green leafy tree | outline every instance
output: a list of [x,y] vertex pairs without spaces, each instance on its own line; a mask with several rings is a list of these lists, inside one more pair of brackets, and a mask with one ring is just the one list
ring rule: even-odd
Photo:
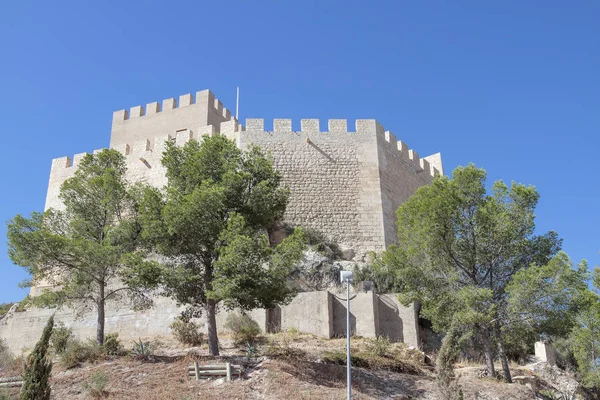
[[573,268],[573,263],[564,252],[560,252],[545,265],[532,264],[529,268],[524,268],[516,272],[507,286],[508,302],[505,325],[508,331],[515,326],[520,327],[519,334],[523,335],[527,329],[535,334],[558,337],[566,337],[577,323],[576,318],[579,311],[587,305],[586,295],[588,291],[587,282],[589,278],[587,264],[584,260],[577,268]]
[[305,240],[303,232],[299,229],[274,248],[269,245],[267,231],[282,219],[288,200],[289,192],[282,184],[280,175],[274,168],[271,160],[255,147],[245,151],[238,149],[234,143],[223,136],[204,137],[202,142],[190,141],[180,148],[169,142],[161,160],[166,169],[168,183],[165,189],[147,188],[140,203],[140,218],[143,228],[143,237],[153,251],[162,258],[164,266],[164,293],[186,307],[182,316],[185,320],[206,313],[209,350],[214,356],[219,354],[216,320],[217,305],[221,300],[225,307],[247,310],[259,307],[270,308],[293,297],[294,291],[286,284],[292,265],[301,258]]
[[[64,205],[64,210],[49,209],[43,213],[35,212],[28,218],[18,215],[8,223],[8,254],[15,264],[25,267],[33,278],[27,285],[43,280],[55,286],[35,299],[35,304],[43,306],[71,305],[85,309],[93,307],[97,313],[97,343],[102,344],[104,340],[105,306],[107,302],[122,299],[124,295],[133,301],[134,308],[150,306],[150,300],[146,295],[146,290],[138,284],[136,268],[145,263],[145,271],[151,271],[152,261],[141,261],[142,256],[135,252],[141,229],[137,219],[134,188],[130,187],[125,179],[126,167],[124,156],[115,150],[106,149],[96,154],[87,154],[82,160],[73,177],[64,182],[60,190],[60,198]],[[145,284],[152,283],[152,279],[146,279]]]
[[47,357],[50,339],[54,324],[54,316],[50,316],[40,339],[37,343],[33,351],[28,357],[23,376],[23,385],[20,396],[20,400],[46,400],[50,399],[51,391],[49,380],[52,368],[52,362]]
[[493,362],[496,351],[501,360],[506,378],[511,380],[503,339],[503,328],[510,320],[507,286],[517,272],[533,264],[546,265],[558,251],[561,243],[553,231],[540,236],[534,234],[534,212],[539,196],[535,188],[513,183],[510,188],[501,181],[495,182],[489,195],[485,187],[486,172],[472,165],[457,168],[453,173],[453,178],[439,177],[430,185],[421,188],[397,210],[398,244],[383,253],[378,261],[396,272],[396,287],[400,293],[399,298],[403,302],[419,301],[422,305],[422,314],[432,322],[435,330],[447,332],[453,319],[459,320],[465,330],[471,330],[483,347],[488,371],[493,376],[495,372]]
[[600,268],[596,267],[594,271],[593,282],[596,292],[588,291],[586,298],[586,305],[577,316],[577,324],[571,335],[571,340],[573,347],[574,356],[577,362],[578,370],[581,375],[584,386],[592,388],[600,388],[600,297],[597,292],[600,290]]

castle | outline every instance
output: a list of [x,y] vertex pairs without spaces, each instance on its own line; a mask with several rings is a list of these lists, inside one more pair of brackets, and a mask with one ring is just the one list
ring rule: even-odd
[[[301,119],[301,131],[293,131],[291,119],[274,119],[272,131],[265,130],[263,119],[247,119],[244,127],[209,89],[165,100],[114,112],[111,131],[110,148],[116,149],[126,156],[129,182],[142,181],[160,187],[166,184],[165,171],[160,162],[165,143],[169,140],[180,146],[192,139],[201,140],[203,135],[222,134],[235,141],[240,149],[254,144],[269,152],[291,191],[290,201],[284,218],[289,225],[314,228],[344,249],[349,249],[354,260],[363,260],[368,251],[381,251],[394,242],[396,235],[395,210],[421,186],[431,183],[435,176],[444,173],[440,153],[422,158],[375,120],[357,120],[353,129],[346,120],[330,119],[324,127],[317,119]],[[176,308],[162,298],[164,308],[135,316],[133,311],[114,311],[114,316],[107,316],[107,329],[118,328],[119,323],[142,327],[141,334],[168,333],[167,320],[177,314]],[[72,157],[61,157],[52,161],[45,208],[60,208],[59,191],[64,180],[72,176],[85,152]],[[323,313],[321,326],[295,326],[327,336],[336,335],[335,300],[325,293],[315,294],[313,301],[304,293],[291,304],[327,303],[328,310],[310,311],[311,316]],[[365,307],[365,318],[369,321],[363,335],[376,335],[387,329],[379,300],[396,308],[396,314],[401,313],[394,295],[382,300],[370,296]],[[11,331],[26,323],[18,324],[14,315],[12,322],[5,320],[0,328],[0,337],[12,337]],[[417,313],[413,306],[406,318],[415,336],[412,341],[418,344]],[[298,315],[298,310],[293,312],[280,310],[278,326],[294,325],[291,315]],[[272,313],[253,314],[266,325],[271,323]],[[46,286],[41,282],[30,290],[33,296]],[[38,312],[42,320],[43,310],[26,311],[26,313]],[[29,315],[29,324],[36,317]]]

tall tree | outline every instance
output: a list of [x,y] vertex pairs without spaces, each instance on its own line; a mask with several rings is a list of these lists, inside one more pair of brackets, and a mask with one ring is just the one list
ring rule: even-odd
[[288,201],[289,191],[282,184],[280,175],[274,168],[271,160],[255,146],[244,152],[224,136],[205,137],[202,142],[190,141],[180,148],[168,142],[162,161],[167,170],[168,183],[165,189],[147,188],[140,204],[140,218],[143,228],[143,238],[164,261],[164,293],[186,307],[183,318],[199,317],[204,311],[207,320],[209,350],[214,356],[219,354],[216,320],[217,305],[221,300],[227,308],[239,307],[246,310],[259,307],[270,308],[293,297],[294,292],[286,283],[292,265],[301,258],[305,239],[301,230],[297,230],[276,247],[270,248],[266,232],[282,219]]
[[51,316],[47,322],[40,339],[32,352],[28,357],[23,376],[23,386],[20,395],[20,400],[50,400],[51,388],[49,383],[52,367],[52,361],[47,358],[47,354],[49,346],[49,341],[52,334],[54,323],[54,316]]
[[[115,150],[106,149],[96,154],[87,154],[82,160],[73,177],[64,182],[60,190],[60,198],[64,205],[64,210],[50,209],[43,213],[35,212],[28,218],[18,215],[8,223],[8,254],[15,264],[25,267],[33,278],[25,284],[30,285],[42,279],[54,285],[53,289],[46,291],[34,301],[39,305],[73,305],[85,308],[94,307],[97,313],[97,343],[102,344],[104,340],[105,308],[107,302],[122,299],[125,294],[138,308],[150,305],[145,289],[139,286],[131,267],[146,263],[146,270],[151,270],[152,262],[142,261],[139,254],[135,252],[141,228],[137,221],[137,209],[132,190],[125,179],[126,167],[124,156]],[[146,284],[153,284],[152,279],[146,279]]]
[[383,254],[380,260],[396,273],[396,286],[401,293],[399,297],[403,302],[418,301],[422,304],[422,314],[431,320],[436,330],[445,332],[454,318],[469,327],[483,345],[488,372],[494,376],[494,355],[496,350],[501,360],[506,378],[511,380],[504,348],[502,329],[508,318],[508,296],[506,288],[515,273],[533,264],[546,265],[559,249],[561,242],[553,231],[540,236],[534,234],[534,211],[539,197],[535,188],[513,183],[510,188],[501,181],[494,183],[491,194],[487,194],[485,183],[486,171],[471,165],[455,169],[452,179],[440,176],[430,185],[421,188],[397,210],[398,243]]
[[586,298],[586,306],[584,306],[577,316],[577,324],[571,334],[571,338],[573,345],[574,354],[584,386],[597,389],[600,388],[600,294],[600,268],[596,266],[593,276],[593,283],[594,291],[588,291]]

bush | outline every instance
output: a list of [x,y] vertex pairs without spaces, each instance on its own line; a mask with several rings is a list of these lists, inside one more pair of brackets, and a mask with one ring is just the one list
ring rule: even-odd
[[386,336],[378,336],[377,338],[370,340],[367,345],[367,349],[370,354],[381,357],[385,356],[391,348],[391,344],[389,338]]
[[97,399],[105,397],[109,394],[105,389],[108,382],[108,376],[102,371],[97,371],[91,375],[89,381],[85,383],[84,388],[90,395],[93,399]]
[[200,325],[190,321],[185,321],[178,317],[170,326],[171,330],[172,330],[175,337],[180,343],[192,346],[201,346],[203,342],[204,336],[200,329]]
[[0,319],[6,315],[10,309],[14,304],[15,303],[3,303],[1,304],[0,305]]
[[250,343],[251,344],[257,341],[261,332],[260,328],[257,323],[246,314],[240,313],[232,313],[234,312],[228,314],[224,327],[232,332],[234,341],[237,345]]
[[151,342],[150,341],[144,342],[140,338],[138,342],[134,341],[134,345],[131,352],[133,356],[139,357],[142,358],[146,358],[152,355],[153,351],[153,347]]
[[60,354],[60,361],[63,366],[68,369],[73,368],[84,362],[92,362],[102,358],[104,355],[104,349],[93,340],[89,340],[86,342],[82,342],[78,340],[72,340],[67,346],[64,352]]
[[66,349],[70,341],[74,340],[73,330],[70,328],[68,328],[60,321],[54,329],[50,340],[51,346],[55,353],[59,354],[63,353]]
[[279,357],[290,360],[296,359],[300,360],[304,360],[307,358],[307,354],[304,350],[291,346],[296,339],[297,331],[289,330],[279,335],[275,338],[270,339],[266,348],[264,349],[263,354],[271,358],[277,358]]
[[578,367],[573,348],[573,343],[572,338],[556,338],[553,340],[553,344],[556,350],[557,356],[557,362],[558,366],[569,371],[577,371]]
[[110,333],[105,335],[103,347],[104,351],[107,355],[111,355],[114,356],[119,355],[123,353],[123,347],[118,337],[118,333]]
[[12,367],[14,360],[14,358],[7,345],[4,339],[0,339],[0,370],[10,369]]

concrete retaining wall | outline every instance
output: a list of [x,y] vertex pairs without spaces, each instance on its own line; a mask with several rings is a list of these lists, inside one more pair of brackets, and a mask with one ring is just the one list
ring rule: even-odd
[[[326,338],[346,336],[346,301],[328,291],[300,292],[290,304],[270,310],[258,309],[249,312],[250,317],[257,322],[264,332],[284,331],[292,328]],[[361,293],[352,298],[350,308],[351,330],[353,335],[365,337],[388,336],[392,342],[402,341],[415,348],[420,345],[418,331],[416,307],[403,307],[393,294],[378,295],[371,292]],[[77,319],[75,310],[31,309],[24,312],[12,312],[0,321],[0,337],[6,340],[12,352],[19,355],[23,350],[31,350],[39,338],[48,318],[56,311],[55,319],[73,329],[76,336],[82,339],[95,338],[96,332],[96,313],[92,309]],[[117,332],[123,341],[128,342],[142,338],[171,335],[170,325],[181,311],[172,300],[157,297],[154,308],[143,312],[136,312],[126,307],[107,307],[105,333]],[[222,308],[217,315],[217,328],[219,332],[226,332],[225,323],[229,312]]]

